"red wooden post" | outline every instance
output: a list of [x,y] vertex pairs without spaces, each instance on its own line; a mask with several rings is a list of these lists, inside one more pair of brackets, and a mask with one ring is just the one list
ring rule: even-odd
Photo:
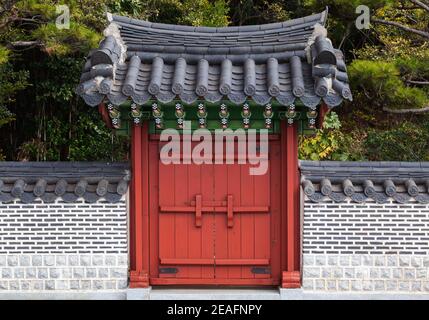
[[298,288],[301,286],[300,263],[300,232],[299,209],[299,182],[298,159],[298,149],[297,124],[289,125],[283,121],[281,125],[282,153],[282,206],[283,210],[282,223],[282,230],[283,234],[282,241],[282,263],[283,267],[282,280],[282,288]]
[[104,103],[100,103],[98,107],[98,110],[101,116],[103,121],[106,125],[108,128],[113,129],[113,128],[109,114],[107,109]]
[[148,272],[149,262],[148,257],[149,253],[148,228],[148,187],[146,182],[148,178],[148,125],[145,121],[142,126],[133,126],[132,133],[131,150],[132,164],[132,174],[131,203],[131,210],[130,229],[132,234],[131,241],[132,241],[131,254],[133,254],[130,275],[130,288],[149,287]]
[[318,129],[322,129],[324,120],[325,120],[325,116],[329,113],[330,110],[326,103],[322,103],[320,107],[318,116],[317,125]]
[[142,125],[142,176],[141,174],[142,182],[142,195],[141,193],[143,210],[142,211],[143,215],[142,220],[142,242],[143,249],[142,256],[142,263],[143,269],[148,276],[149,272],[149,261],[150,245],[149,222],[149,125],[148,121],[144,121]]

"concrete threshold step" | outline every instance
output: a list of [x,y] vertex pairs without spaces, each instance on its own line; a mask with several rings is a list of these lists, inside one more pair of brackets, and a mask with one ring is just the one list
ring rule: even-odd
[[135,289],[127,289],[127,300],[429,300],[429,294],[421,293],[387,292],[337,292],[315,291],[308,291],[301,289],[282,289],[278,288],[242,289],[227,288],[217,289],[212,288],[206,289],[165,288],[153,287],[155,288]]
[[245,288],[241,289],[215,289],[211,288],[203,289],[165,288],[153,287],[150,289],[139,289],[142,290],[146,290],[146,292],[142,291],[140,293],[136,291],[135,293],[128,291],[128,299],[140,296],[140,299],[159,300],[280,300],[280,293],[278,288],[273,288],[249,289]]

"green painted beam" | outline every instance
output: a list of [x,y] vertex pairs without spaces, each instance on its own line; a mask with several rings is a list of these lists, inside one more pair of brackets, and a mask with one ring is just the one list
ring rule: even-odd
[[[140,107],[143,114],[143,119],[147,119],[150,114],[150,133],[160,133],[162,129],[156,129],[153,116],[151,116],[152,112],[152,104],[156,103],[160,106],[163,113],[163,120],[164,128],[177,128],[177,118],[175,114],[175,107],[178,102],[183,106],[185,113],[184,120],[192,121],[192,131],[199,128],[197,112],[199,103],[204,104],[207,113],[206,124],[206,128],[210,130],[222,129],[219,112],[222,104],[226,104],[229,114],[228,128],[233,129],[243,128],[242,105],[236,105],[227,100],[216,103],[209,103],[205,101],[198,101],[190,105],[184,104],[179,100],[175,100],[169,103],[162,104],[154,100],[148,102]],[[116,129],[117,135],[129,135],[133,120],[131,113],[132,101],[128,101],[117,108],[120,112],[121,129]],[[309,128],[307,113],[310,109],[303,105],[299,100],[295,106],[296,114],[293,122],[299,122],[299,130],[300,134],[310,134],[314,133],[314,129]],[[251,113],[250,120],[250,129],[265,129],[265,119],[263,115],[265,108],[252,101],[247,101]],[[280,132],[280,122],[284,121],[286,112],[288,108],[279,104],[278,102],[274,101],[271,105],[273,110],[272,127],[269,131],[271,133],[276,133]]]

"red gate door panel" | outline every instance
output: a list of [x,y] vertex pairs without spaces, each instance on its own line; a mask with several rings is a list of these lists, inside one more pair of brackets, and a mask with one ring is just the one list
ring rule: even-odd
[[[157,219],[158,227],[152,240],[158,241],[158,247],[153,251],[158,257],[151,257],[151,261],[158,260],[150,266],[158,266],[158,271],[151,270],[151,284],[212,284],[235,285],[275,285],[280,283],[280,203],[279,192],[271,192],[280,188],[280,145],[278,140],[274,140],[270,142],[269,164],[267,174],[257,176],[250,173],[250,164],[173,164],[165,165],[158,159],[157,165],[151,164],[153,170],[158,170],[158,199],[151,198],[151,203],[158,202],[158,206],[150,205],[158,211],[151,214],[151,219]],[[155,148],[150,149],[155,152]]]
[[215,200],[226,200],[228,213],[223,212],[224,208],[215,211],[215,274],[216,278],[240,279],[271,278],[270,258],[271,254],[270,237],[271,232],[270,217],[270,172],[260,176],[250,175],[250,164],[234,164],[232,165],[215,165],[214,186]]
[[211,198],[213,191],[212,165],[173,164],[165,165],[159,160],[159,278],[163,277],[207,279],[214,278],[214,240],[212,235],[213,225],[213,215],[206,212],[201,212],[201,207],[198,217],[198,199]]

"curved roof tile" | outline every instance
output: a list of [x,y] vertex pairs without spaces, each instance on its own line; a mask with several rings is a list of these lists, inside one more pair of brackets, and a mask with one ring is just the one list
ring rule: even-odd
[[336,202],[343,202],[349,199],[353,202],[359,203],[367,201],[374,201],[377,203],[386,203],[390,201],[401,203],[407,203],[412,201],[423,204],[429,204],[429,162],[359,162],[313,161],[300,161],[301,183],[305,194],[312,202],[320,202],[330,199]]
[[138,104],[143,104],[153,98],[166,103],[178,98],[189,105],[199,99],[213,102],[227,99],[236,104],[240,104],[250,98],[260,105],[267,104],[273,99],[282,105],[291,105],[298,99],[309,108],[315,108],[322,100],[331,107],[338,106],[344,99],[352,100],[343,54],[332,47],[332,43],[326,36],[325,24],[327,17],[327,10],[321,13],[298,19],[273,24],[221,28],[197,27],[154,23],[108,14],[109,25],[105,31],[105,36],[98,49],[91,51],[83,70],[80,83],[76,90],[88,105],[94,106],[106,99],[115,105],[119,105],[130,99]]
[[50,203],[60,199],[66,202],[75,202],[82,197],[86,202],[91,203],[104,199],[109,202],[118,202],[127,191],[130,178],[130,172],[128,163],[55,162],[0,162],[0,203],[12,202],[16,200],[20,200],[24,203],[28,203],[32,202],[36,199],[40,199],[44,202]]

